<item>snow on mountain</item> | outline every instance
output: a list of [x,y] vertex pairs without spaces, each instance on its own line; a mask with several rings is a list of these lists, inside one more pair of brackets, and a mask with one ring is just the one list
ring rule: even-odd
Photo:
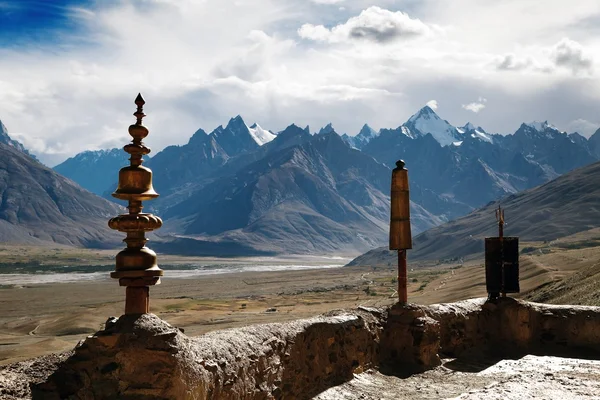
[[401,126],[401,131],[404,135],[409,137],[409,138],[413,139],[416,137],[411,133],[410,129],[405,126]]
[[240,115],[230,119],[230,120],[225,128],[221,126],[217,127],[209,136],[215,139],[216,141],[229,156],[233,156],[243,152],[253,150],[259,147],[260,145],[252,135],[249,128],[245,123]]
[[476,127],[471,123],[469,122],[462,127],[457,128],[458,132],[462,134],[469,134],[473,138],[479,139],[493,144],[493,140],[490,135],[486,133],[484,129],[480,127]]
[[534,121],[529,123],[525,123],[525,125],[530,127],[534,129],[539,132],[543,132],[548,129],[559,131],[560,130],[556,127],[548,123],[548,121],[538,122],[540,121]]
[[466,131],[475,130],[476,128],[472,123],[468,122],[462,127],[463,132],[464,131]]
[[471,132],[471,137],[480,139],[487,142],[492,143],[493,143],[493,141],[492,137],[482,130],[478,129],[475,129],[472,134]]
[[515,134],[519,133],[522,134],[528,135],[534,138],[542,136],[550,139],[559,138],[563,136],[567,136],[566,132],[562,132],[555,126],[551,124],[546,121],[541,122],[537,121],[535,121],[528,123],[523,123],[520,127]]
[[461,139],[459,132],[455,127],[451,125],[446,121],[441,119],[429,106],[425,106],[417,113],[410,117],[410,118],[404,125],[409,128],[412,134],[414,135],[415,131],[423,135],[429,133],[443,146],[447,146],[453,144],[453,142],[462,140]]
[[268,130],[263,129],[261,126],[256,123],[255,122],[252,126],[248,127],[250,134],[259,146],[261,146],[273,140],[277,136]]

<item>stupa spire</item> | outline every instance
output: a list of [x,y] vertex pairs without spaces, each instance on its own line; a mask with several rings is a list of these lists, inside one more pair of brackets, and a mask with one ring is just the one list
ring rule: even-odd
[[142,120],[145,116],[143,109],[145,102],[139,93],[135,100],[137,109],[134,115],[137,122],[129,127],[129,133],[133,138],[132,142],[124,146],[124,151],[130,154],[130,165],[120,169],[118,188],[112,195],[119,199],[128,201],[129,214],[123,214],[111,219],[108,224],[110,228],[126,233],[125,242],[128,246],[116,255],[116,270],[111,273],[111,277],[119,280],[120,286],[126,286],[126,297],[125,314],[141,314],[149,312],[149,286],[159,284],[163,271],[157,266],[157,257],[154,251],[145,246],[147,240],[145,233],[162,227],[162,220],[158,217],[148,213],[143,213],[142,201],[150,200],[160,196],[154,190],[152,184],[152,170],[141,165],[143,161],[143,156],[149,154],[151,150],[143,144],[143,139],[148,136],[149,130],[142,125]]

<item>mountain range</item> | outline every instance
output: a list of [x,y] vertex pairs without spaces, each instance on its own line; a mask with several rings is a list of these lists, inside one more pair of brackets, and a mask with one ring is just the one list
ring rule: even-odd
[[[506,236],[519,236],[521,241],[551,241],[595,228],[600,227],[600,161],[565,174],[554,180],[538,187],[505,197],[489,204],[465,216],[429,230],[415,237],[413,241],[413,248],[409,253],[411,259],[443,260],[452,259],[483,253],[484,249],[484,237],[498,236],[498,229],[495,217],[495,210],[500,206],[505,210],[506,224],[504,231]],[[351,265],[385,265],[396,262],[396,254],[381,246],[351,261]]]
[[56,172],[73,180],[91,192],[101,195],[105,191],[114,183],[119,171],[121,167],[127,165],[128,155],[122,149],[114,148],[115,149],[92,151],[84,151],[58,165],[53,168]]
[[[230,161],[240,166],[236,172],[216,179],[205,185],[199,185],[191,191],[187,199],[169,208],[162,214],[169,223],[172,234],[182,233],[191,239],[244,243],[258,249],[274,252],[308,253],[349,252],[373,247],[387,238],[387,221],[389,217],[388,178],[391,172],[388,168],[363,153],[346,145],[335,132],[314,136],[292,125],[270,143],[271,150],[251,163],[239,158]],[[431,227],[434,217],[413,204],[416,229],[421,230]],[[294,140],[295,145],[285,145],[287,140]]]
[[[168,146],[145,163],[154,171],[154,186],[162,196],[146,205],[166,220],[160,232],[162,250],[176,249],[195,254],[243,254],[360,252],[386,243],[389,218],[389,179],[396,160],[404,159],[409,169],[413,228],[415,234],[467,214],[491,201],[543,184],[573,169],[597,161],[600,153],[600,132],[588,139],[576,133],[565,134],[546,122],[524,124],[512,135],[492,134],[469,123],[457,128],[441,118],[427,105],[397,128],[376,131],[365,124],[357,136],[339,135],[330,123],[315,134],[293,125],[280,132],[271,132],[255,124],[248,126],[239,115],[209,133],[199,128],[184,146]],[[121,167],[115,150],[81,154],[54,168],[91,191],[109,198],[116,185],[116,171]],[[94,164],[99,175],[109,177],[95,186],[89,185],[89,174],[81,175],[87,164]],[[104,161],[108,170],[100,173]],[[112,183],[100,188],[111,178]]]
[[73,181],[44,166],[30,155],[22,145],[9,137],[6,128],[0,122],[0,242],[5,243],[47,244],[54,243],[74,246],[97,247],[115,247],[123,238],[108,228],[106,220],[123,212],[122,208],[83,189]]

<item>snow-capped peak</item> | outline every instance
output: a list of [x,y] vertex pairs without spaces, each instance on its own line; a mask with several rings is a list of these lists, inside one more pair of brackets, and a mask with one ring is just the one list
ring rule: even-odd
[[443,146],[447,146],[452,144],[456,141],[461,139],[457,129],[446,121],[441,119],[429,106],[425,106],[410,118],[405,125],[409,130],[412,135],[417,134],[425,135],[429,133]]
[[273,140],[277,136],[268,130],[263,129],[261,126],[255,123],[251,127],[247,127],[250,134],[259,146],[261,146]]
[[414,122],[418,120],[419,119],[426,119],[424,120],[433,119],[440,119],[439,117],[432,108],[426,105],[422,108],[415,114],[409,118],[410,119],[406,122]]
[[486,133],[486,132],[479,128],[476,129],[471,132],[471,138],[476,138],[493,144],[493,140],[491,136]]
[[464,134],[468,133],[473,138],[479,139],[490,143],[494,143],[492,137],[486,133],[484,129],[480,127],[476,127],[472,123],[468,122],[462,127],[456,128],[459,133]]
[[540,121],[534,121],[529,123],[525,123],[525,125],[539,132],[543,132],[547,129],[551,129],[559,131],[557,130],[559,129],[547,122],[549,121],[538,122]]
[[477,129],[476,128],[472,123],[468,122],[462,127],[461,127],[465,132],[473,130]]

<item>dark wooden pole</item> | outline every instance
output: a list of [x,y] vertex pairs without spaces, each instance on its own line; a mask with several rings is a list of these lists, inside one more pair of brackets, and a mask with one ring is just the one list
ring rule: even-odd
[[149,312],[149,287],[147,286],[135,287],[137,286],[127,286],[126,289],[126,297],[125,314],[144,314]]
[[410,203],[408,173],[404,161],[400,160],[396,164],[397,167],[392,171],[391,188],[390,226],[389,249],[398,251],[398,290],[399,302],[403,304],[407,303],[407,267],[406,250],[412,248],[412,240],[410,218]]
[[406,250],[398,250],[398,295],[400,303],[408,303],[407,292],[407,254]]

